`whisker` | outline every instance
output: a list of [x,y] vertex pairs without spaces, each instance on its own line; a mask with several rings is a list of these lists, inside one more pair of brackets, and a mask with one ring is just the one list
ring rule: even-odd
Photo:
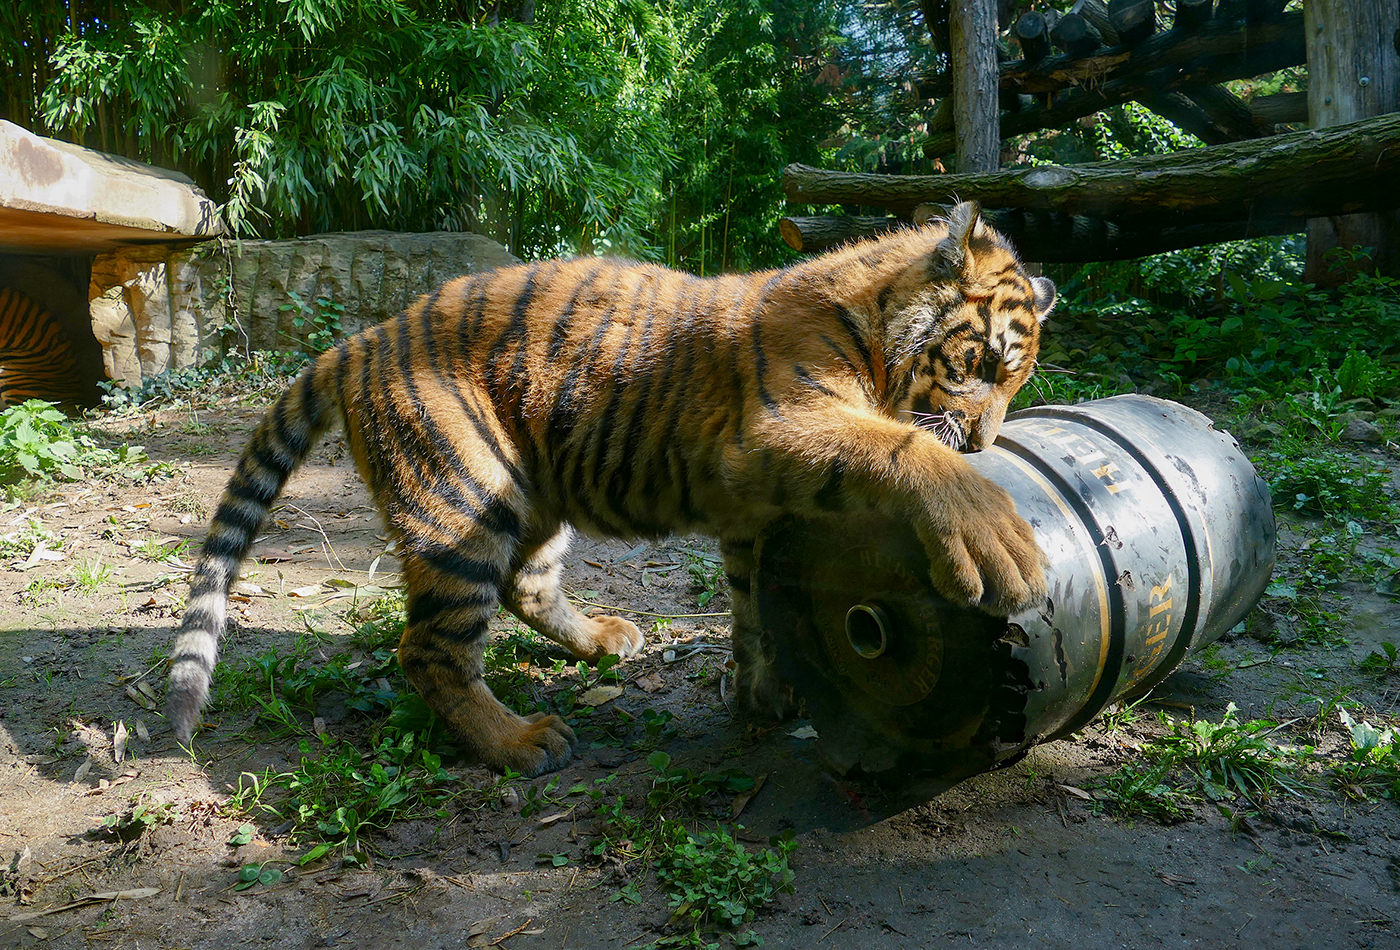
[[904,411],[910,415],[914,425],[932,434],[946,445],[955,450],[961,450],[969,437],[960,421],[952,412],[932,413],[924,413],[909,409]]

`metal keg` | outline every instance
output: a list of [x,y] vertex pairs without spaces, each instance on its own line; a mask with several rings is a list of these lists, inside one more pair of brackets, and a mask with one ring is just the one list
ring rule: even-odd
[[1049,559],[1048,596],[1038,607],[1004,619],[948,603],[931,588],[926,554],[909,524],[866,514],[819,520],[784,520],[759,538],[754,586],[762,626],[777,645],[779,675],[801,698],[820,735],[822,754],[835,769],[895,775],[909,772],[956,780],[1015,760],[1034,744],[1072,734],[1118,699],[1144,693],[1165,678],[1185,656],[1213,642],[1245,616],[1268,584],[1275,557],[1275,526],[1268,489],[1235,441],[1195,410],[1154,397],[1126,395],[1069,406],[1039,407],[1008,416],[994,447],[967,457],[974,468],[1009,491]]

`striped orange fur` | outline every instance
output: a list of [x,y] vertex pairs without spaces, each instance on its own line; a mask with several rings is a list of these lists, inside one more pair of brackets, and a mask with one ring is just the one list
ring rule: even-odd
[[0,404],[13,405],[32,399],[71,404],[80,399],[82,389],[78,377],[77,362],[60,321],[31,298],[11,288],[0,288]]
[[1007,613],[1043,598],[1042,556],[1008,494],[973,471],[957,451],[994,440],[1008,401],[1033,372],[1041,322],[1055,300],[1051,282],[1026,275],[1009,246],[965,203],[946,222],[861,243],[780,271],[702,279],[648,265],[601,259],[543,262],[450,281],[402,314],[325,352],[275,404],[245,450],[208,534],[174,652],[167,712],[180,739],[189,740],[208,690],[229,588],[259,526],[291,473],[326,427],[343,420],[356,461],[401,549],[409,613],[398,656],[409,680],[472,756],[494,769],[533,775],[562,766],[570,756],[574,733],[553,715],[522,718],[498,703],[482,679],[482,639],[499,603],[582,659],[634,654],[644,645],[640,630],[624,618],[583,616],[567,602],[560,585],[563,558],[574,528],[602,536],[653,536],[695,531],[718,537],[732,594],[740,691],[757,707],[780,712],[785,691],[771,676],[771,654],[749,595],[754,537],[782,515],[875,508],[912,521],[929,552],[935,586],[955,600]]

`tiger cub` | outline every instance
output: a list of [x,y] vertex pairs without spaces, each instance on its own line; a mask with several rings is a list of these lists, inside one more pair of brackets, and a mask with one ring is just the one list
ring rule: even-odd
[[1052,282],[1025,274],[1009,244],[964,202],[945,221],[860,243],[778,271],[702,279],[650,265],[591,258],[530,264],[449,281],[398,316],[325,352],[276,402],[244,451],[208,532],[174,650],[166,710],[179,739],[189,741],[208,691],[230,586],[268,510],[317,437],[338,420],[401,553],[408,617],[397,655],[408,679],[471,756],[492,769],[534,776],[567,763],[575,734],[555,715],[518,716],[496,700],[483,680],[483,641],[499,603],[580,658],[636,654],[645,642],[637,625],[616,616],[583,616],[565,599],[560,574],[574,528],[606,537],[652,537],[694,531],[718,537],[731,592],[739,691],[757,708],[780,712],[784,697],[750,593],[754,537],[780,515],[875,509],[910,520],[927,548],[934,586],[952,600],[1006,614],[1043,598],[1042,555],[1008,493],[975,472],[957,452],[991,445],[1013,395],[1034,372],[1040,325],[1056,299]]

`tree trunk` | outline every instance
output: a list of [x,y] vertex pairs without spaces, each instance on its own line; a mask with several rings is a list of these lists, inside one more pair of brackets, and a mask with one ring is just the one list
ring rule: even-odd
[[1194,221],[1227,221],[1280,215],[1306,217],[1394,207],[1400,202],[1395,176],[1400,173],[1400,112],[1346,125],[1119,161],[1066,166],[1021,166],[981,175],[900,176],[836,172],[792,164],[784,170],[783,183],[787,200],[795,204],[847,204],[883,207],[896,215],[909,216],[918,204],[973,199],[990,208],[1010,207],[1067,213],[1121,216],[1141,213],[1185,216]]
[[998,66],[996,55],[997,13],[996,0],[952,0],[949,13],[957,166],[959,173],[993,171],[999,166],[1000,140],[998,129]]
[[[1317,130],[1400,109],[1400,59],[1394,40],[1400,30],[1400,2],[1355,3],[1351,0],[1309,0],[1305,6],[1309,80],[1309,110],[1311,125]],[[1391,276],[1400,276],[1400,214],[1389,212],[1320,217],[1308,223],[1306,280],[1332,285],[1345,279],[1352,267],[1333,267],[1326,253],[1334,248],[1370,248],[1371,265]],[[1393,180],[1377,187],[1400,190]]]

